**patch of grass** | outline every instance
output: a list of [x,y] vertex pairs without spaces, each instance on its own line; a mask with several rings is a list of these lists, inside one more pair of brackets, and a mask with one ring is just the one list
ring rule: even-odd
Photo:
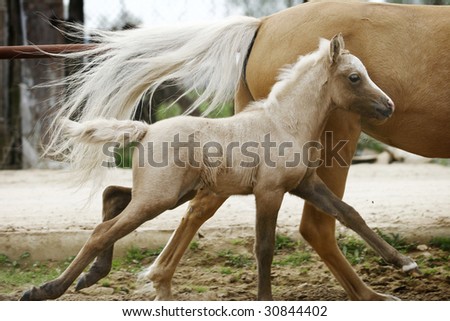
[[192,251],[196,251],[198,250],[200,246],[199,242],[195,241],[192,241],[189,245],[189,249]]
[[233,274],[234,270],[229,267],[221,267],[219,272],[224,275],[229,275]]
[[353,237],[346,237],[338,240],[338,244],[341,250],[345,256],[351,264],[358,264],[364,261],[368,251],[366,244],[362,241]]
[[435,275],[439,273],[439,269],[435,268],[421,268],[421,273],[422,271],[423,275],[428,276]]
[[64,271],[73,259],[72,257],[62,262],[53,262],[49,261],[44,263],[37,261],[33,262],[29,261],[30,253],[26,252],[20,256],[18,260],[12,260],[7,256],[3,254],[0,254],[0,293],[7,293],[15,289],[33,285],[38,285],[54,279],[60,275],[62,271]]
[[10,269],[1,271],[0,276],[0,292],[7,293],[13,290],[21,287],[35,285],[39,285],[55,278],[60,275],[59,274],[56,269],[33,269],[29,270],[15,269]]
[[4,254],[0,254],[0,266],[6,265],[11,263],[10,259],[9,258],[9,257]]
[[233,253],[231,250],[223,250],[218,253],[218,257],[226,259],[225,260],[225,266],[239,268],[245,267],[251,265],[251,257],[247,255]]
[[443,166],[450,166],[450,159],[436,158],[437,159],[433,159],[432,162]]
[[286,256],[279,260],[274,260],[273,264],[275,265],[284,266],[299,266],[303,264],[301,263],[309,262],[311,259],[311,254],[307,252],[296,252],[294,253]]
[[396,249],[401,252],[407,252],[412,250],[416,248],[417,244],[408,242],[406,239],[398,234],[393,233],[387,234],[383,233],[380,229],[376,229],[377,234],[389,244]]
[[132,247],[127,251],[125,259],[125,262],[129,263],[137,264],[141,265],[143,261],[157,256],[161,253],[162,249],[163,248],[153,249],[145,249],[134,247]]
[[438,248],[445,251],[450,252],[450,237],[435,237],[430,241],[430,245]]
[[276,251],[286,249],[292,249],[296,247],[297,243],[297,242],[293,240],[289,237],[285,235],[277,234],[276,233],[275,245],[275,249]]
[[193,285],[192,290],[198,293],[204,293],[208,291],[208,288],[203,286],[194,286]]
[[111,287],[111,283],[110,280],[105,279],[101,281],[101,286],[103,287],[107,287],[107,288]]
[[245,244],[245,240],[241,239],[233,239],[230,241],[232,245],[239,246],[243,245]]

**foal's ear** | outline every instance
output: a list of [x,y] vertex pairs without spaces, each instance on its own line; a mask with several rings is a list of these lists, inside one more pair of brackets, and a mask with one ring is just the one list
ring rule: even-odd
[[341,32],[333,37],[330,43],[330,59],[332,64],[336,62],[341,52],[345,47],[345,45],[342,34]]

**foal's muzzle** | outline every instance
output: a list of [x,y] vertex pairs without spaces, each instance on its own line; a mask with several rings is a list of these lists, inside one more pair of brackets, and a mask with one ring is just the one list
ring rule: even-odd
[[388,97],[381,97],[380,100],[375,108],[376,111],[380,117],[381,118],[387,118],[391,117],[395,109],[395,105],[392,100]]

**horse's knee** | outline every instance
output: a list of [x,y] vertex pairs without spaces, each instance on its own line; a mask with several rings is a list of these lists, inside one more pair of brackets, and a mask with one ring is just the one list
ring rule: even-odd
[[210,209],[200,206],[190,205],[187,210],[185,217],[183,219],[193,223],[201,223],[207,220],[211,217],[213,216],[214,212],[209,210]]
[[199,192],[191,201],[185,216],[185,219],[191,222],[196,222],[200,224],[211,218],[220,206],[224,202],[225,198],[219,197],[213,193],[203,192]]

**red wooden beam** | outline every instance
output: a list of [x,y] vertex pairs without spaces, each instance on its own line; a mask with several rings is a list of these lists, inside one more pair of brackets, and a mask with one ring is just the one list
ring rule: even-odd
[[96,46],[93,44],[54,44],[50,45],[38,45],[34,46],[30,45],[20,46],[0,46],[0,59],[23,59],[48,58],[53,57],[49,54],[70,53],[84,51],[90,49]]

